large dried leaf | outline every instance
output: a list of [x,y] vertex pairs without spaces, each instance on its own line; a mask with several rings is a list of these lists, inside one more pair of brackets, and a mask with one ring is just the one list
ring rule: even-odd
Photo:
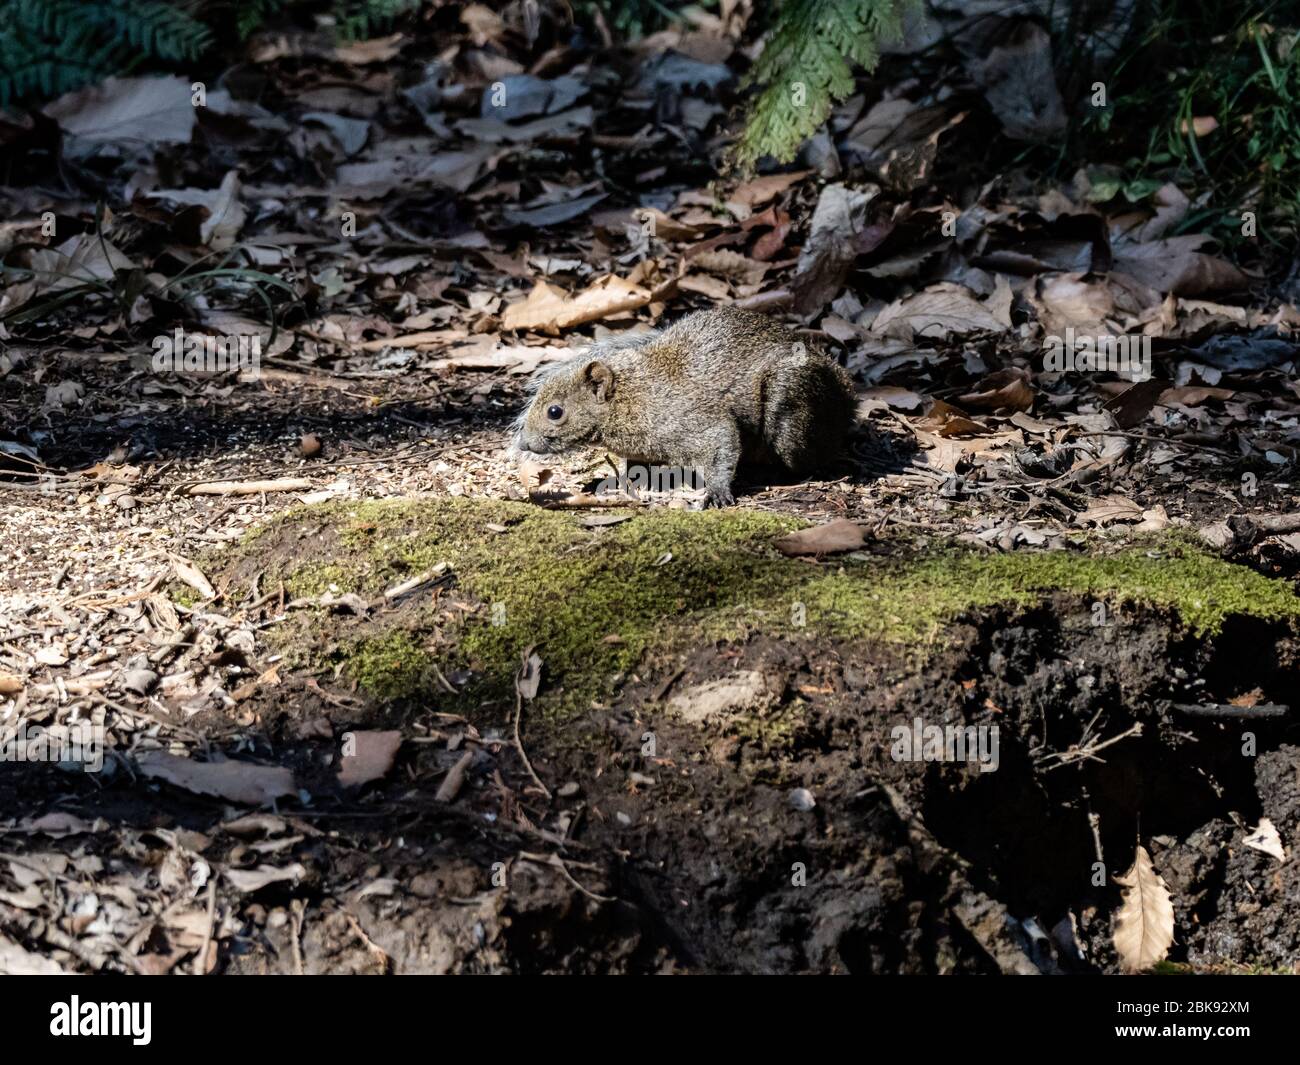
[[1210,239],[1205,235],[1185,235],[1137,245],[1124,246],[1114,249],[1113,270],[1129,274],[1161,293],[1172,293],[1179,296],[1192,296],[1213,292],[1239,291],[1247,287],[1249,280],[1237,267],[1227,261],[1196,250]]
[[150,77],[128,78],[110,77],[100,84],[62,96],[45,108],[45,114],[56,120],[65,132],[88,144],[134,142],[149,144],[173,143],[180,144],[189,142],[196,120],[196,109],[192,103],[190,86],[187,80],[177,77]]
[[1109,285],[1104,280],[1086,280],[1086,275],[1081,273],[1069,273],[1037,278],[1031,298],[1045,333],[1060,336],[1069,328],[1090,335],[1108,332],[1103,323],[1115,314],[1115,300]]
[[502,317],[503,328],[510,330],[533,330],[552,333],[640,308],[651,302],[652,292],[615,275],[594,284],[576,298],[571,298],[561,289],[539,280],[527,298],[508,307]]
[[916,424],[917,429],[932,432],[941,437],[976,435],[986,434],[990,431],[987,426],[970,418],[958,408],[942,400],[935,400],[927,412]]
[[42,248],[31,253],[28,262],[37,285],[43,290],[52,291],[80,286],[91,282],[112,280],[117,272],[134,268],[135,263],[106,238],[94,233],[80,233],[71,237],[56,248]]
[[1035,393],[1028,371],[1018,367],[1008,367],[987,376],[977,383],[975,390],[959,397],[957,401],[961,406],[969,409],[996,412],[1021,412],[1030,410],[1033,405]]
[[589,212],[592,207],[606,198],[607,193],[598,193],[565,201],[528,208],[507,210],[502,214],[509,223],[534,228],[543,228],[569,222]]
[[343,752],[340,760],[339,783],[345,787],[357,786],[382,777],[390,770],[402,743],[401,730],[367,730],[348,733],[344,737]]
[[754,179],[739,186],[728,198],[729,202],[741,204],[748,207],[760,207],[812,173],[811,169],[788,173],[768,175]]
[[591,127],[596,116],[592,106],[580,106],[559,113],[548,115],[520,125],[512,125],[495,118],[478,118],[464,119],[456,124],[457,131],[476,141],[499,143],[521,143],[551,139],[571,140],[581,131]]
[[791,285],[795,298],[796,312],[807,315],[815,313],[833,299],[840,290],[857,255],[873,250],[887,231],[868,224],[868,206],[880,190],[875,185],[853,190],[840,183],[823,188],[812,218],[809,236],[802,251]]
[[171,558],[173,570],[177,578],[199,593],[203,600],[210,600],[216,598],[217,592],[208,579],[197,566],[182,557],[173,555]]
[[1115,876],[1116,881],[1124,888],[1122,905],[1117,915],[1113,939],[1124,972],[1135,973],[1145,971],[1166,957],[1173,940],[1174,912],[1169,890],[1163,878],[1155,871],[1149,854],[1143,846],[1138,845],[1134,864],[1125,874]]
[[544,79],[527,73],[506,75],[483,92],[479,111],[483,117],[509,122],[540,115],[561,112],[588,93],[588,87],[578,78],[568,75],[552,79]]
[[779,539],[775,543],[776,549],[789,556],[821,555],[855,550],[864,546],[865,540],[861,526],[846,519],[836,519],[822,525],[799,530]]
[[147,751],[137,757],[137,768],[145,777],[161,780],[192,792],[219,797],[229,801],[261,806],[278,798],[297,794],[292,770],[282,767],[257,765],[240,761],[200,762],[159,751]]
[[416,180],[425,181],[462,193],[470,188],[486,168],[490,166],[494,157],[503,153],[489,145],[471,145],[462,150],[439,153],[416,173]]
[[23,946],[0,935],[0,975],[26,976],[39,975],[66,975],[66,971],[54,960],[26,950]]
[[728,278],[738,283],[753,285],[761,281],[768,269],[768,264],[750,259],[742,254],[726,249],[717,249],[701,253],[693,257],[692,262],[700,268],[716,275]]
[[872,323],[871,332],[877,335],[887,335],[909,340],[916,336],[940,338],[983,331],[1003,333],[1007,326],[964,286],[944,282],[910,296],[897,300],[880,312]]
[[1143,508],[1133,501],[1122,496],[1112,494],[1102,499],[1092,501],[1086,510],[1076,515],[1075,522],[1081,525],[1090,523],[1101,527],[1116,521],[1127,522],[1140,522],[1144,515]]
[[984,91],[988,103],[1001,122],[1006,135],[1012,139],[1039,142],[1051,140],[1065,129],[1067,121],[1064,105],[1056,84],[1050,37],[1046,30],[1033,22],[1025,20],[1015,25],[1010,35],[968,63],[968,71]]

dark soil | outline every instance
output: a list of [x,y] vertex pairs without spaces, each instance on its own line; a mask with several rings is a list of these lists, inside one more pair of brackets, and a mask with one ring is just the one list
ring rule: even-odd
[[[263,726],[257,758],[293,766],[315,799],[306,809],[290,803],[269,833],[220,827],[237,812],[110,767],[97,779],[34,766],[0,765],[0,805],[12,813],[63,811],[107,820],[115,831],[53,840],[52,849],[137,869],[143,884],[163,873],[151,865],[156,832],[175,835],[209,862],[237,867],[301,862],[305,876],[241,896],[219,887],[230,913],[218,960],[223,971],[905,972],[1115,971],[1110,919],[1119,899],[1111,877],[1129,866],[1140,835],[1172,889],[1179,926],[1170,960],[1198,970],[1291,967],[1300,949],[1300,869],[1242,845],[1243,831],[1266,815],[1288,841],[1300,830],[1300,731],[1292,721],[1193,717],[1177,705],[1223,703],[1237,694],[1228,678],[1250,676],[1267,702],[1284,702],[1296,683],[1297,640],[1284,629],[1245,623],[1210,641],[1189,640],[1170,619],[1139,613],[1096,628],[1086,606],[1060,599],[1018,617],[991,613],[955,624],[952,644],[921,667],[877,648],[823,641],[779,642],[763,637],[699,648],[685,659],[648,663],[613,702],[560,724],[524,717],[524,747],[554,800],[534,789],[510,740],[509,715],[472,722],[480,740],[459,799],[443,803],[433,795],[462,751],[408,743],[386,779],[350,795],[328,785],[334,740],[302,738],[305,724],[327,719],[335,737],[353,726],[471,732],[470,723],[404,702],[342,708],[301,675],[260,691],[249,708]],[[915,720],[999,727],[999,770],[985,773],[975,764],[893,760],[890,729]],[[675,690],[752,670],[769,677],[780,700],[764,714],[697,725],[678,720],[665,708]],[[1098,742],[1142,724],[1142,731],[1087,758],[1076,757],[1087,727]],[[1242,756],[1245,733],[1254,733],[1257,757]],[[6,846],[21,856],[24,839],[10,836]],[[1106,876],[1093,877],[1100,845]],[[546,858],[561,853],[568,875]]]

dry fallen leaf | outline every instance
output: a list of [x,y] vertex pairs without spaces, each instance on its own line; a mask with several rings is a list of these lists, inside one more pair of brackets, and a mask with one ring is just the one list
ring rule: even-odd
[[739,253],[725,249],[715,249],[698,254],[692,258],[692,263],[701,269],[742,284],[756,284],[761,281],[768,269],[768,264],[752,260]]
[[973,392],[958,397],[957,402],[965,408],[992,412],[999,411],[1021,412],[1030,410],[1033,405],[1035,392],[1030,380],[1030,372],[1018,367],[1009,367],[989,375],[978,382]]
[[100,142],[122,143],[129,142],[182,144],[189,141],[195,125],[197,108],[192,103],[190,81],[179,77],[145,77],[131,78],[111,77],[98,84],[60,97],[45,108],[45,114],[57,121],[64,132],[93,145]]
[[1185,386],[1165,389],[1159,396],[1158,403],[1165,406],[1178,405],[1195,408],[1209,400],[1227,400],[1235,397],[1235,390],[1217,387],[1207,387]]
[[398,730],[370,731],[353,731],[343,737],[343,754],[340,760],[339,784],[345,787],[357,786],[382,777],[391,769],[402,742],[402,733]]
[[1047,31],[1033,22],[1023,21],[991,45],[970,58],[967,68],[972,78],[983,91],[990,107],[1002,123],[1003,131],[1010,139],[1034,142],[1047,142],[1058,136],[1067,126],[1067,114],[1053,73],[1052,40]]
[[54,960],[32,952],[4,937],[0,937],[0,975],[66,975],[66,971]]
[[1262,817],[1253,832],[1248,835],[1245,840],[1245,845],[1274,857],[1282,863],[1286,860],[1284,847],[1278,830],[1268,818]]
[[1030,298],[1045,333],[1061,337],[1068,327],[1085,334],[1092,335],[1107,332],[1105,322],[1115,314],[1115,300],[1109,285],[1105,280],[1088,279],[1091,275],[1078,272],[1040,276],[1029,289]]
[[857,256],[874,249],[889,232],[890,226],[871,225],[868,207],[879,192],[878,186],[871,185],[860,189],[851,189],[841,183],[825,186],[819,197],[791,284],[796,311],[805,315],[813,315],[832,300],[840,290]]
[[223,873],[234,888],[242,893],[252,893],[270,884],[286,881],[299,881],[307,875],[307,869],[300,863],[295,862],[283,868],[266,865],[261,865],[253,869],[227,869]]
[[161,190],[146,194],[150,198],[161,199],[172,203],[199,207],[207,213],[200,226],[198,235],[200,242],[218,251],[229,249],[234,245],[248,213],[240,200],[241,185],[237,171],[231,170],[224,177],[219,187],[215,189],[186,188]]
[[1117,915],[1113,939],[1123,970],[1129,974],[1145,971],[1166,957],[1173,940],[1174,914],[1170,893],[1165,882],[1154,869],[1149,853],[1139,844],[1134,864],[1125,874],[1116,876],[1115,880],[1124,888],[1122,905]]
[[769,175],[757,178],[738,187],[728,198],[729,202],[740,204],[751,208],[761,206],[812,173],[810,169],[790,173]]
[[171,559],[174,572],[177,578],[195,590],[205,600],[215,599],[217,592],[206,577],[195,565],[183,558],[173,555]]
[[871,410],[887,407],[903,411],[915,411],[923,405],[923,398],[920,394],[900,386],[877,386],[858,391],[858,414],[860,418],[868,415]]
[[92,233],[83,233],[72,236],[55,248],[41,248],[31,252],[28,258],[28,264],[33,273],[33,280],[42,291],[52,291],[105,281],[112,281],[118,272],[133,269],[136,264],[110,241],[101,235]]
[[516,689],[524,700],[532,700],[536,696],[540,686],[543,660],[536,653],[527,655],[516,677]]
[[1158,505],[1153,508],[1143,511],[1142,516],[1143,520],[1135,527],[1135,531],[1144,533],[1161,531],[1171,525],[1164,505]]
[[283,767],[258,765],[240,761],[200,762],[159,751],[147,751],[137,757],[137,768],[145,777],[161,780],[195,793],[216,796],[230,801],[260,806],[278,798],[297,794],[292,771]]
[[935,400],[924,416],[915,423],[917,428],[924,431],[930,431],[944,438],[962,435],[978,435],[988,433],[988,427],[966,416],[964,412],[942,400]]
[[1116,272],[1126,273],[1161,293],[1171,292],[1179,296],[1194,296],[1210,292],[1238,291],[1247,287],[1249,279],[1239,268],[1223,259],[1195,250],[1209,240],[1209,236],[1188,234],[1115,249],[1113,267]]
[[915,336],[939,338],[984,331],[1002,334],[1006,328],[1001,320],[963,286],[944,281],[916,294],[899,299],[881,311],[871,324],[871,333],[910,340]]
[[787,556],[817,555],[855,550],[864,546],[865,541],[862,529],[859,525],[846,519],[836,519],[822,525],[799,530],[779,539],[775,543],[776,548]]
[[28,818],[9,827],[6,831],[30,834],[39,834],[55,838],[61,838],[72,835],[102,832],[106,823],[97,817],[92,823],[66,812],[51,812],[35,818]]
[[509,330],[532,330],[551,333],[640,308],[651,302],[652,292],[616,276],[610,276],[594,284],[577,297],[570,297],[563,290],[539,280],[526,299],[508,306],[502,317],[502,328]]
[[1141,522],[1145,515],[1141,506],[1126,498],[1118,495],[1110,495],[1098,500],[1091,501],[1087,509],[1075,516],[1075,523],[1079,525],[1093,523],[1100,527],[1115,521],[1126,521]]

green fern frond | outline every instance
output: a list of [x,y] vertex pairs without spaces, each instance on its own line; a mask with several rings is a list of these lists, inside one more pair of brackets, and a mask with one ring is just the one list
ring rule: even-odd
[[337,33],[343,40],[359,40],[367,38],[388,27],[400,16],[421,7],[423,0],[336,0],[334,11]]
[[[0,107],[52,97],[145,65],[174,65],[194,61],[211,47],[216,36],[210,27],[231,21],[240,38],[246,38],[275,16],[288,10],[296,0],[0,0]],[[340,38],[361,39],[388,27],[400,16],[418,9],[426,0],[333,0],[332,12]]]
[[236,31],[241,40],[246,40],[254,33],[261,29],[263,25],[287,6],[288,0],[237,0],[235,14]]
[[194,60],[211,45],[212,32],[194,16],[195,3],[168,3],[161,0],[0,0],[0,107],[26,100],[51,97],[129,70],[142,61],[180,62]]
[[787,0],[778,11],[775,24],[762,53],[746,79],[746,86],[760,89],[751,104],[746,126],[732,153],[736,162],[749,169],[762,157],[768,155],[787,163],[828,118],[833,105],[851,94],[855,86],[853,63],[871,72],[879,60],[879,41],[900,36],[903,10],[911,0]]

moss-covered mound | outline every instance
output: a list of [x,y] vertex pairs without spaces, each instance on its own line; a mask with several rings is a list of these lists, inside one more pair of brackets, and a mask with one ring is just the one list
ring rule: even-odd
[[[454,575],[457,592],[478,608],[457,614],[450,640],[446,610],[434,617],[427,604],[380,610],[349,628],[322,611],[316,623],[335,627],[312,645],[330,647],[329,660],[372,693],[384,699],[418,692],[451,667],[468,667],[504,691],[525,647],[536,646],[546,661],[549,682],[585,699],[598,693],[613,674],[632,668],[650,652],[756,631],[783,638],[861,639],[924,649],[941,639],[946,622],[971,610],[999,605],[1032,605],[1053,592],[1168,610],[1193,633],[1212,634],[1232,615],[1291,620],[1300,615],[1300,601],[1288,586],[1207,553],[1185,539],[1166,537],[1107,551],[998,554],[956,547],[915,551],[895,542],[887,553],[861,552],[818,563],[783,557],[771,543],[803,523],[788,516],[741,510],[699,512],[643,511],[615,524],[595,525],[591,514],[542,510],[526,504],[448,499],[329,504],[292,511],[250,537],[226,567],[232,591],[261,571],[295,597],[355,593],[369,598],[444,563]],[[303,636],[286,628],[286,641]]]

